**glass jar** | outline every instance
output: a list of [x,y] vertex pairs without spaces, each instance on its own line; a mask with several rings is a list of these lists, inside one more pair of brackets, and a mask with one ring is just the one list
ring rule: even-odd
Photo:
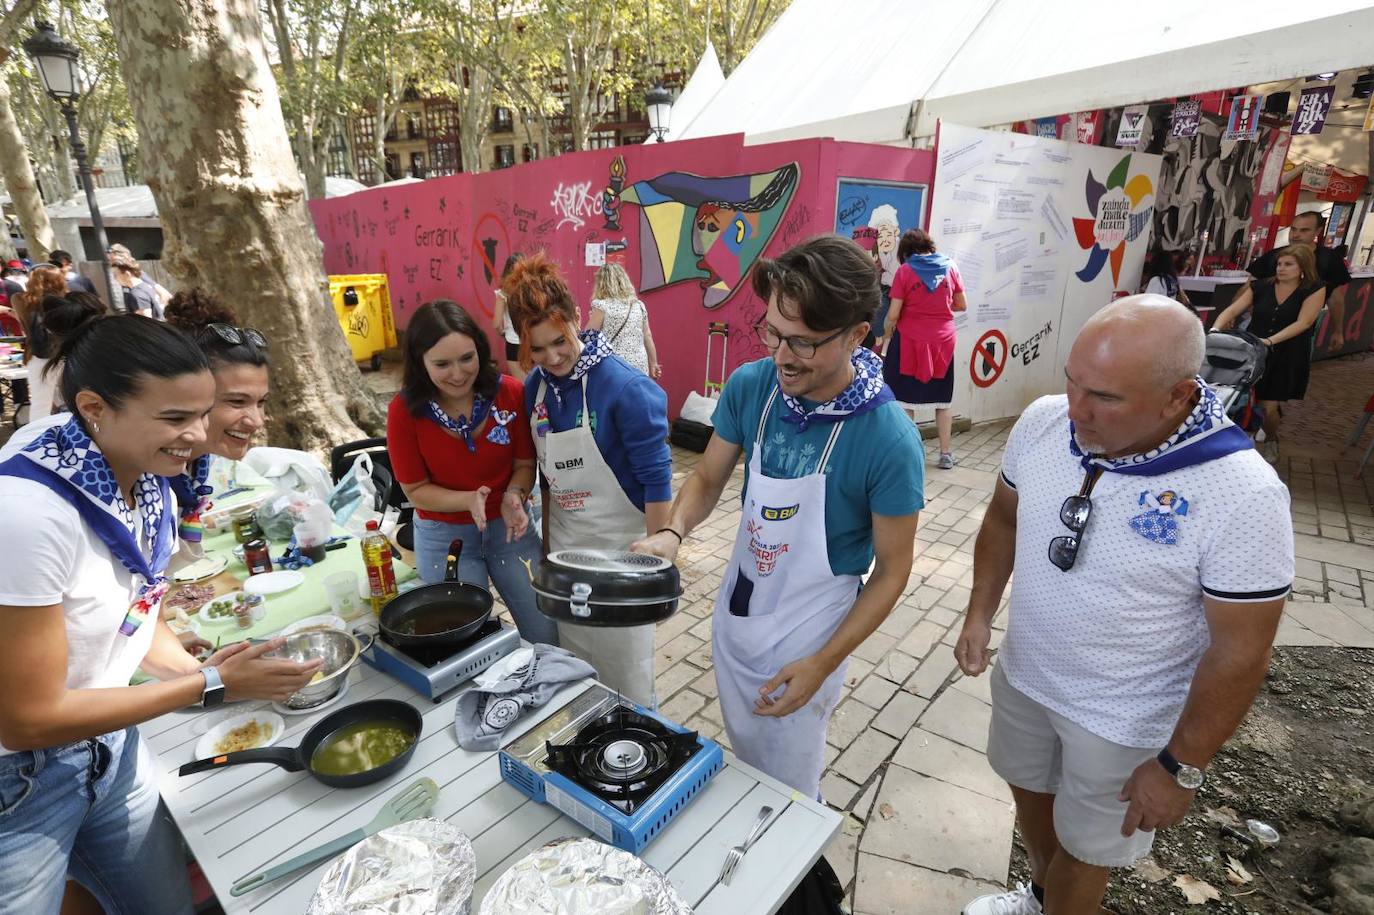
[[269,547],[266,541],[262,539],[255,539],[244,544],[244,563],[248,570],[249,575],[253,575],[272,572],[273,568]]

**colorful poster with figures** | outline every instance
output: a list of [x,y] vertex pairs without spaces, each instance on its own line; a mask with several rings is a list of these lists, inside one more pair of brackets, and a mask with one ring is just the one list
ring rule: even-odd
[[1137,292],[1150,238],[1162,157],[1130,151],[941,123],[929,228],[940,250],[955,262],[964,281],[969,316],[957,339],[955,405],[974,422],[1016,416],[1038,396],[1063,391],[1063,366],[1073,337],[1093,313],[1117,297]]
[[849,178],[841,178],[837,180],[835,233],[852,238],[872,254],[882,272],[881,285],[889,288],[898,265],[897,248],[901,234],[908,229],[923,227],[927,186]]
[[1171,135],[1176,138],[1186,138],[1196,136],[1201,123],[1201,104],[1199,100],[1193,99],[1187,99],[1176,102],[1172,117]]
[[1301,94],[1290,131],[1292,136],[1320,134],[1332,105],[1335,89],[1333,85],[1305,89]]
[[[503,271],[514,256],[542,252],[555,263],[585,314],[598,268],[611,262],[623,266],[647,310],[663,370],[660,380],[674,416],[691,390],[701,392],[711,327],[726,328],[729,348],[714,343],[711,379],[721,378],[742,363],[769,355],[752,329],[767,309],[749,285],[750,272],[761,257],[773,257],[812,236],[833,231],[838,178],[867,187],[870,206],[860,217],[877,251],[879,232],[894,239],[900,229],[921,224],[935,159],[933,151],[809,140],[745,146],[741,134],[664,144],[646,144],[580,152],[479,174],[465,173],[401,185],[383,185],[349,195],[309,202],[329,274],[386,274],[397,328],[404,329],[419,306],[439,298],[457,300],[483,328],[490,328]],[[881,225],[889,207],[897,213],[895,228]],[[493,329],[491,341],[497,353],[503,345]]]
[[1243,95],[1233,97],[1225,135],[1226,140],[1252,140],[1258,136],[1263,95]]

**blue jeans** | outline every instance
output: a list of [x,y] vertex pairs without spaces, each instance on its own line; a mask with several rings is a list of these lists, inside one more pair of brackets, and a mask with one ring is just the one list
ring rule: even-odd
[[59,911],[68,872],[94,895],[107,914],[120,915],[181,915],[194,909],[178,833],[160,803],[154,761],[134,728],[55,748],[22,752],[0,757],[0,912],[4,915],[50,915]]
[[485,532],[479,531],[475,524],[455,524],[416,517],[414,522],[415,552],[418,576],[427,584],[443,581],[448,550],[452,540],[462,538],[463,548],[459,562],[459,579],[486,588],[492,582],[511,613],[521,637],[531,643],[558,644],[557,624],[538,610],[530,576],[542,558],[536,523],[532,523],[523,537],[507,544],[505,520],[498,517],[488,521]]

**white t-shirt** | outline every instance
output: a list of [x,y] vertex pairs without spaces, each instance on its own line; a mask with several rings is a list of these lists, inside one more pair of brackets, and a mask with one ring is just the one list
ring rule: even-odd
[[1210,640],[1202,603],[1205,595],[1230,602],[1264,602],[1286,596],[1294,575],[1294,552],[1288,490],[1254,448],[1153,477],[1103,472],[1091,493],[1092,511],[1074,567],[1066,573],[1048,561],[1050,540],[1072,532],[1059,520],[1064,499],[1079,492],[1086,473],[1070,450],[1067,398],[1061,395],[1039,398],[1022,415],[1011,432],[1004,455],[1003,479],[1018,492],[1016,551],[1007,636],[1001,650],[1001,663],[1012,686],[1100,737],[1124,746],[1154,748],[1166,746],[1182,712],[1196,667]]
[[[60,603],[64,607],[68,653],[66,686],[70,689],[125,687],[152,645],[155,627],[153,619],[146,620],[131,637],[118,634],[135,594],[135,577],[116,559],[102,541],[83,523],[75,507],[49,488],[29,480],[0,474],[0,518],[15,522],[22,518],[23,537],[9,537],[0,555],[0,607],[46,606]],[[0,744],[0,756],[13,753]]]

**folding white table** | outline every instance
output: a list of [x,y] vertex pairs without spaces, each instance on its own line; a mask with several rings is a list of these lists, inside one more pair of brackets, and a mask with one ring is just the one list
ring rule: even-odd
[[[440,784],[441,796],[431,815],[449,821],[469,835],[476,853],[478,874],[472,913],[494,881],[523,855],[556,837],[588,835],[581,826],[552,807],[533,802],[501,779],[496,752],[468,752],[458,746],[452,720],[458,691],[437,705],[382,672],[360,664],[352,673],[346,696],[335,706],[377,697],[409,700],[425,716],[421,740],[406,768],[386,780],[358,789],[331,789],[304,772],[290,773],[271,765],[246,765],[180,778],[177,767],[194,759],[194,747],[206,723],[200,711],[174,712],[142,725],[140,731],[158,757],[161,795],[227,914],[298,915],[304,911],[329,862],[269,884],[241,897],[231,897],[229,888],[235,882],[368,823],[389,797],[422,775]],[[727,754],[725,767],[644,851],[642,858],[665,874],[700,915],[763,915],[777,911],[840,829],[840,815]],[[774,816],[727,887],[717,879],[729,848],[742,842],[761,807],[772,806]],[[512,731],[512,739],[578,695],[592,683],[588,680],[562,690],[552,701]],[[286,718],[288,728],[278,745],[295,746],[314,721],[328,711]]]

